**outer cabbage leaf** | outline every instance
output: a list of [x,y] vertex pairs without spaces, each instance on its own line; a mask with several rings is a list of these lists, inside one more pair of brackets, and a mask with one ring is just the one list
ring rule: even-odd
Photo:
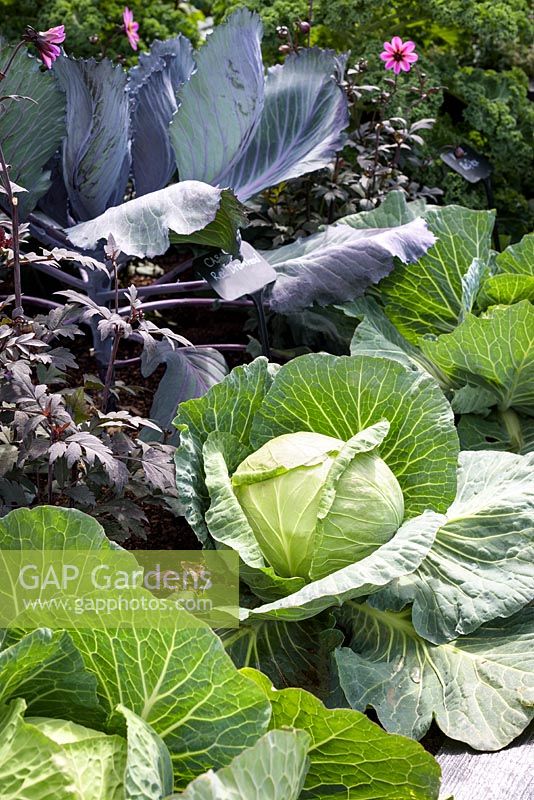
[[475,211],[452,205],[441,208],[430,207],[422,214],[432,232],[438,240],[427,253],[416,262],[400,266],[380,284],[381,295],[386,307],[386,313],[402,335],[411,342],[417,344],[420,337],[426,334],[448,333],[456,327],[464,306],[462,300],[464,292],[462,280],[475,258],[484,264],[488,262],[494,216],[493,212]]
[[496,256],[496,263],[500,272],[519,274],[530,276],[534,275],[534,233],[529,233],[521,239],[521,241],[508,247]]
[[163,740],[171,753],[177,787],[182,788],[192,779],[209,768],[225,766],[237,754],[257,740],[267,727],[270,710],[262,695],[251,682],[239,674],[226,653],[220,639],[205,625],[184,612],[177,616],[175,628],[168,624],[159,626],[156,612],[152,629],[135,629],[133,619],[128,619],[129,625],[116,629],[91,630],[87,628],[72,630],[71,635],[88,669],[97,677],[99,701],[111,714],[117,703],[127,707],[148,723]]
[[492,619],[510,616],[529,603],[534,595],[534,468],[534,460],[523,456],[489,451],[485,452],[465,452],[460,454],[457,497],[446,514],[447,520],[439,529],[433,545],[426,559],[414,573],[371,598],[371,604],[382,609],[389,609],[413,600],[412,621],[416,632],[427,640],[438,644],[471,632]]
[[169,230],[173,232],[173,241],[202,244],[221,248],[228,252],[238,252],[237,231],[244,221],[240,205],[231,191],[217,188],[195,181],[185,181],[157,191],[149,193],[112,208],[94,219],[79,224],[65,231],[71,242],[77,247],[90,250],[95,248],[99,241],[112,234],[119,249],[125,254],[141,257],[151,257],[165,253],[170,244]]
[[402,365],[389,360],[364,356],[352,357],[337,357],[324,354],[311,354],[297,358],[281,368],[254,418],[251,434],[252,449],[257,449],[272,438],[281,434],[305,430],[312,431],[347,441],[356,433],[385,419],[390,423],[390,430],[380,450],[380,455],[396,476],[403,490],[406,516],[414,516],[428,508],[444,512],[455,497],[458,444],[451,408],[435,381],[427,375],[405,369]]
[[203,397],[182,403],[179,407],[174,423],[180,433],[180,443],[175,456],[177,484],[180,497],[186,505],[185,517],[202,543],[208,546],[211,540],[204,518],[210,502],[204,478],[202,447],[211,431],[228,432],[235,436],[241,445],[250,453],[249,436],[253,418],[261,403],[272,380],[270,369],[265,358],[258,358],[251,364],[236,368],[219,383],[213,386]]
[[307,752],[311,738],[302,730],[273,730],[264,735],[257,743],[234,758],[230,765],[215,773],[211,771],[194,780],[183,793],[172,797],[186,800],[296,800],[301,796],[301,790],[308,767]]
[[440,780],[440,770],[435,760],[418,745],[401,737],[388,735],[363,714],[349,709],[327,709],[317,698],[301,689],[275,690],[265,676],[252,670],[244,670],[245,674],[258,682],[263,688],[273,708],[271,728],[295,727],[307,733],[311,738],[309,753],[309,766],[300,800],[335,800],[341,796],[351,800],[437,800]]
[[102,723],[104,715],[97,698],[95,677],[85,669],[83,661],[67,632],[36,629],[0,652],[0,702],[5,703],[14,698],[23,697],[33,716],[59,717],[90,725],[98,725]]
[[435,363],[457,385],[468,384],[482,387],[492,393],[501,409],[515,408],[528,414],[534,414],[534,306],[525,300],[509,307],[495,307],[482,317],[469,316],[453,333],[441,336],[436,341],[422,340],[420,344],[425,355]]
[[534,303],[534,275],[530,275],[507,273],[502,273],[488,278],[483,284],[480,292],[477,297],[477,303],[480,308],[485,309],[492,305],[511,305],[522,300],[528,300]]
[[197,180],[217,185],[234,187],[225,180],[224,176],[246,148],[258,125],[264,105],[264,77],[261,50],[262,25],[259,16],[245,9],[240,9],[229,17],[225,23],[216,27],[196,56],[197,68],[190,80],[183,86],[178,96],[179,108],[170,125],[170,139],[175,154],[180,180]]
[[344,145],[345,136],[342,132],[348,124],[347,98],[337,82],[338,58],[333,52],[310,48],[287,57],[284,64],[270,67],[266,78],[264,107],[259,124],[249,144],[222,175],[220,184],[232,187],[240,199],[244,201],[266,188],[328,166]]
[[[63,177],[68,194],[71,213],[76,220],[91,220],[101,214],[109,207],[122,202],[126,187],[130,165],[129,124],[129,103],[126,88],[126,75],[121,65],[114,65],[107,59],[98,62],[94,59],[77,60],[63,56],[54,63],[54,73],[67,98],[67,135],[63,147]],[[103,231],[100,236],[107,236],[108,231]]]
[[419,566],[430,550],[437,530],[444,521],[443,515],[427,511],[420,516],[405,522],[390,541],[378,548],[370,555],[358,562],[308,584],[288,596],[252,609],[241,609],[241,619],[274,619],[288,621],[297,621],[311,617],[329,608],[340,605],[351,599],[372,594],[396,578],[411,573]]
[[41,718],[27,718],[27,727],[44,735],[50,742],[56,745],[57,753],[51,755],[50,761],[71,781],[64,796],[59,793],[57,800],[74,798],[78,800],[124,800],[124,777],[127,760],[127,745],[124,739],[116,735],[110,735],[62,720]]
[[[43,169],[58,147],[65,132],[65,97],[58,88],[51,74],[40,70],[38,61],[23,49],[17,54],[9,71],[2,81],[2,95],[17,95],[30,98],[35,102],[25,99],[16,100],[4,99],[0,107],[0,137],[5,158],[10,167],[10,177],[12,181],[22,186],[26,191],[18,195],[20,216],[24,218],[33,208],[41,196],[45,194],[51,184],[50,172]],[[6,48],[2,51],[2,64],[8,60],[10,49]]]
[[289,687],[303,687],[325,700],[330,696],[330,661],[333,649],[343,642],[343,633],[335,627],[335,618],[331,612],[326,613],[301,622],[286,623],[282,621],[253,620],[243,624],[236,630],[223,631],[221,635],[226,649],[237,666],[257,669],[265,673],[277,688],[282,689]]
[[534,418],[520,415],[509,409],[503,414],[497,411],[493,412],[486,416],[475,414],[464,414],[458,422],[458,431],[462,449],[477,450],[502,450],[516,452],[525,455],[534,451]]
[[60,755],[60,747],[49,739],[34,726],[27,724],[23,718],[25,707],[24,699],[13,700],[9,707],[0,709],[0,795],[3,800],[18,800],[22,797],[20,788],[25,785],[31,787],[31,795],[24,795],[33,800],[77,800],[76,796],[71,790],[71,777],[59,768],[54,758]]
[[195,65],[190,41],[180,34],[171,40],[153,42],[149,52],[140,53],[138,65],[129,70],[128,89],[130,97],[132,141],[132,167],[136,196],[161,189],[170,181],[176,169],[174,154],[170,142],[168,127],[178,106],[176,93],[190,77]]
[[534,715],[534,606],[523,609],[511,618],[487,623],[472,634],[445,644],[434,645],[419,637],[411,623],[409,609],[399,613],[380,611],[369,606],[352,603],[346,607],[345,624],[351,631],[350,647],[337,650],[336,658],[341,686],[352,707],[361,710],[372,705],[387,731],[421,739],[434,719],[447,736],[467,743],[477,750],[497,750],[507,745],[525,729]]
[[124,800],[159,800],[173,790],[173,774],[172,763],[169,751],[162,740],[149,725],[136,714],[124,706],[118,705],[115,713],[122,716],[126,722],[127,745],[127,756],[124,774]]
[[374,209],[347,216],[339,220],[339,224],[345,224],[357,229],[370,228],[388,228],[403,225],[424,214],[426,205],[424,200],[407,202],[404,193],[398,189],[388,193],[380,205]]
[[446,376],[424,356],[420,349],[403,337],[398,331],[375,300],[371,297],[363,297],[339,307],[348,317],[355,317],[361,320],[353,335],[350,346],[350,351],[352,356],[363,355],[386,358],[399,362],[409,369],[423,371],[434,377],[443,389],[450,388],[449,382]]
[[106,550],[118,548],[106,536],[103,528],[94,518],[80,511],[73,509],[58,508],[54,506],[39,506],[31,509],[23,508],[14,510],[0,520],[0,549],[11,550]]
[[414,262],[422,257],[435,240],[423,219],[417,218],[405,224],[392,228],[355,229],[349,225],[329,225],[322,231],[279,248],[261,253],[277,271],[277,279],[270,292],[269,302],[272,309],[278,312],[287,313],[301,310],[315,303],[325,305],[347,301],[363,294],[370,285],[377,283],[392,271],[397,257],[404,263]]

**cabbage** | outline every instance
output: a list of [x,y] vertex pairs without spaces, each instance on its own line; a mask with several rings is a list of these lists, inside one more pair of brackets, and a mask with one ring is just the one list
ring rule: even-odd
[[[243,460],[233,475],[231,484],[265,558],[279,576],[287,577],[317,578],[359,560],[390,539],[401,525],[404,513],[404,501],[399,483],[386,463],[374,452],[351,452],[347,459],[342,440],[316,433],[299,432],[276,437]],[[325,500],[325,490],[335,481],[334,498],[327,515],[321,520],[319,513]],[[328,543],[325,555],[323,543]]]

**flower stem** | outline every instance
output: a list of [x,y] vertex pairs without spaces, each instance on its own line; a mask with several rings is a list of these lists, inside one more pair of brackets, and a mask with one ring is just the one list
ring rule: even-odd
[[13,193],[7,164],[2,147],[0,146],[0,165],[2,169],[1,179],[7,194],[11,210],[13,253],[13,272],[15,303],[14,317],[22,317],[24,313],[22,306],[22,291],[21,280],[19,226],[18,199]]
[[116,330],[113,343],[112,350],[108,364],[105,379],[105,383],[102,395],[102,409],[104,413],[108,410],[108,406],[110,391],[114,373],[115,363],[117,356],[121,335],[118,330]]
[[4,79],[6,76],[18,52],[25,43],[23,39],[17,44],[3,70],[0,71],[0,81]]

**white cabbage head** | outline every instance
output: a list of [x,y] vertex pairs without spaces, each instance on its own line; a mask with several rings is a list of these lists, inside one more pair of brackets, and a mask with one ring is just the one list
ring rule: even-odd
[[280,577],[300,577],[315,580],[365,557],[390,539],[401,525],[404,514],[404,502],[401,488],[394,474],[376,451],[365,451],[341,440],[314,432],[298,432],[275,437],[249,456],[239,465],[232,478],[233,488],[266,560]]

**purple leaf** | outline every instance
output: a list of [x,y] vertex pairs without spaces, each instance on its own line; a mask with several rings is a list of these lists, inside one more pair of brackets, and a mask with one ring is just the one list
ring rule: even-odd
[[435,237],[428,229],[423,219],[417,218],[405,224],[392,228],[368,229],[355,229],[347,225],[330,225],[320,232],[275,250],[261,253],[275,267],[278,277],[272,288],[269,302],[273,310],[282,313],[289,313],[305,309],[313,304],[326,305],[346,302],[362,295],[369,286],[377,283],[393,270],[395,256],[405,263],[417,261],[435,241]]

